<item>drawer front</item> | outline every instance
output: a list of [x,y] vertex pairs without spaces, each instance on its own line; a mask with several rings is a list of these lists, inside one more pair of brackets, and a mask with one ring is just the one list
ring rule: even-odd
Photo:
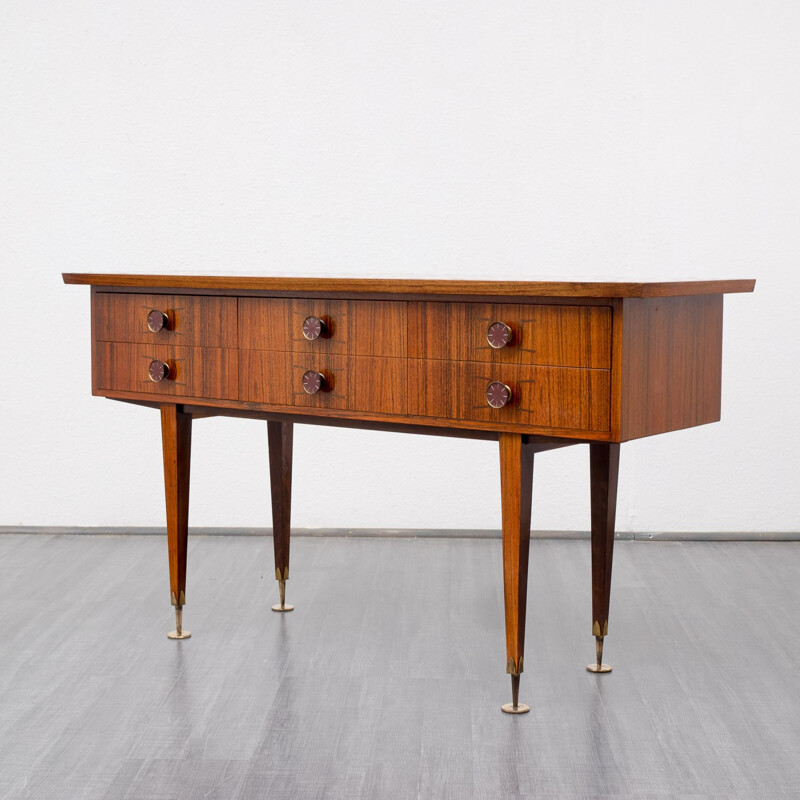
[[[410,359],[408,370],[408,391],[409,413],[413,415],[485,422],[507,422],[546,428],[601,432],[610,430],[610,372],[606,370],[511,365],[495,365],[476,362],[452,362]],[[486,399],[487,386],[495,382],[502,383],[511,390],[511,400],[503,408],[491,408]]]
[[[603,306],[535,305],[429,302],[411,302],[408,309],[409,357],[416,358],[550,366],[575,367],[609,369],[611,362],[611,308]],[[503,324],[495,329],[494,344],[502,344],[503,338],[498,336],[506,327],[508,343],[500,347],[492,347],[487,336],[489,327],[498,322]]]
[[[405,384],[406,363],[404,359],[318,354],[310,355],[261,350],[242,350],[241,354],[240,399],[248,402],[393,414],[406,414],[406,396],[397,389]],[[306,373],[320,373],[323,378],[320,390],[310,395],[303,387],[303,378]]]
[[[239,331],[240,347],[248,349],[292,352],[296,353],[399,357],[405,357],[407,352],[407,306],[406,302],[259,298],[239,298]],[[306,334],[315,336],[314,317],[325,325],[317,338],[309,339]],[[313,321],[304,333],[305,320]]]
[[[94,336],[99,341],[105,341],[219,348],[237,348],[237,298],[206,296],[129,294],[99,292],[94,295],[93,307],[94,319]],[[156,312],[152,321],[155,327],[164,324],[159,330],[152,330],[149,326],[151,312]],[[159,318],[159,313],[166,317]]]
[[[213,399],[238,399],[239,380],[238,375],[238,351],[230,349],[189,347],[179,347],[167,345],[141,345],[100,341],[96,343],[95,376],[98,388],[126,392],[144,393],[149,395],[180,396]],[[156,383],[150,377],[150,368],[152,361],[168,364],[169,375]]]

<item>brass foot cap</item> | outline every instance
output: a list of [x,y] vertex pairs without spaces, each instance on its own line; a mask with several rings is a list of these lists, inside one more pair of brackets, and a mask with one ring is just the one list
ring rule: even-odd
[[183,631],[179,634],[176,630],[168,633],[166,638],[178,640],[187,639],[191,637],[191,632],[187,631]]
[[294,610],[294,606],[290,604],[286,604],[282,605],[280,604],[276,604],[271,607],[274,612],[289,612]]
[[586,670],[592,673],[600,674],[612,672],[612,667],[607,664],[602,664],[599,666],[595,663],[587,665]]
[[521,703],[515,706],[513,703],[508,703],[501,706],[501,710],[506,713],[511,714],[521,714],[526,713],[530,711],[530,706]]

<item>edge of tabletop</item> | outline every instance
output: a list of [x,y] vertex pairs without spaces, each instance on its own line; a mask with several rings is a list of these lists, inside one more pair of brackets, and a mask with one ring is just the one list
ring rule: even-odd
[[753,292],[755,285],[754,279],[659,282],[580,282],[558,281],[511,281],[367,278],[253,277],[80,273],[62,273],[63,283],[104,287],[152,288],[186,290],[277,292],[325,292],[347,294],[399,295],[464,296],[488,295],[513,298],[536,297],[577,297],[600,298],[657,297]]

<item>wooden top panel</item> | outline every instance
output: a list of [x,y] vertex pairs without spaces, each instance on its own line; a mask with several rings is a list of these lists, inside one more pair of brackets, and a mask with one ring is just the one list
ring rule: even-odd
[[427,296],[441,298],[479,297],[516,298],[551,297],[596,298],[656,297],[752,292],[756,281],[748,279],[732,280],[661,282],[599,282],[531,281],[443,280],[368,278],[258,277],[112,274],[90,273],[63,273],[64,283],[112,287],[126,287],[146,289],[198,290],[222,292],[255,292],[278,295],[312,293],[321,293],[348,296]]

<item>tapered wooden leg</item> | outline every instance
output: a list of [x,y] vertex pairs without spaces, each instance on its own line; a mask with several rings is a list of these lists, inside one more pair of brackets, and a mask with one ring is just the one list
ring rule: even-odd
[[187,555],[191,441],[191,416],[184,413],[176,404],[162,404],[161,409],[162,439],[166,503],[171,603],[175,607],[176,621],[176,630],[166,634],[173,639],[188,639],[192,634],[182,629],[182,609],[185,602],[186,569]]
[[500,460],[502,515],[502,540],[507,658],[507,672],[511,675],[512,691],[512,703],[503,705],[502,710],[508,713],[526,713],[530,707],[518,702],[519,682],[523,667],[531,512],[534,450],[532,446],[524,443],[521,435],[501,433],[500,438]]
[[268,437],[275,565],[275,572],[279,587],[280,603],[272,606],[272,610],[278,612],[292,611],[294,606],[285,603],[285,585],[289,575],[292,461],[293,433],[292,423],[268,421]]
[[602,662],[604,636],[608,634],[608,623],[618,481],[620,445],[616,443],[591,443],[590,448],[591,490],[591,530],[593,634],[596,640],[596,662],[587,666],[588,671],[596,673],[610,672],[612,667]]

